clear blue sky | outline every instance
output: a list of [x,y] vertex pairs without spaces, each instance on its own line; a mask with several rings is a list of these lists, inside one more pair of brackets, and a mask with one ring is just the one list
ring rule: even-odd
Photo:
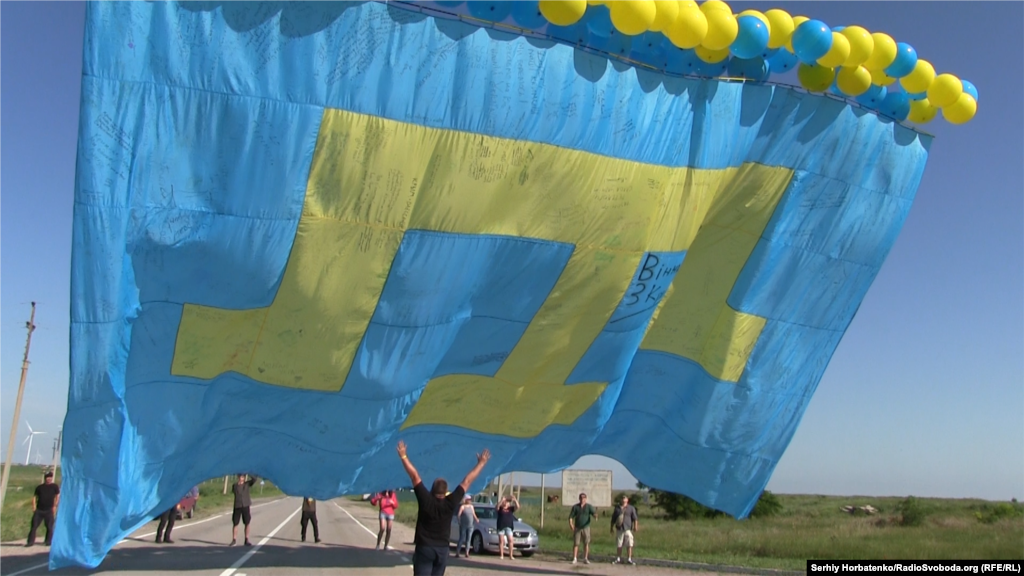
[[[941,72],[951,72],[973,81],[980,91],[979,115],[968,125],[952,126],[939,119],[924,127],[937,137],[913,208],[900,236],[837,351],[769,488],[778,492],[860,495],[908,495],[1004,499],[1024,497],[1024,77],[1024,2],[877,3],[860,2],[734,3],[734,9],[779,7],[836,25],[858,24],[911,44]],[[49,435],[37,436],[35,444],[48,462],[54,433],[62,421],[67,404],[71,225],[81,70],[84,5],[80,3],[4,3],[0,3],[0,262],[0,439],[6,450],[20,370],[30,300],[39,302],[22,418]],[[614,469],[617,487],[632,482],[621,465],[587,456],[581,466]],[[20,422],[15,461],[24,461],[25,424]]]

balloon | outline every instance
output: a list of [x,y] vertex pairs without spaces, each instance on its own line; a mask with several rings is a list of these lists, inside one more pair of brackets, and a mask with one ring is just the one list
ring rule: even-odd
[[915,49],[908,44],[901,42],[897,44],[897,51],[895,59],[891,65],[885,68],[885,74],[894,78],[901,78],[912,72],[918,60],[918,56]]
[[648,30],[654,21],[657,10],[653,0],[617,0],[609,5],[612,23],[619,32],[632,36],[640,34]]
[[543,14],[540,11],[538,2],[518,2],[512,2],[512,17],[515,23],[526,29],[533,30],[538,29],[546,25],[547,21]]
[[887,76],[882,70],[869,70],[872,78],[872,82],[877,85],[886,86],[892,84],[897,79]]
[[779,48],[786,44],[794,29],[793,19],[786,11],[779,9],[772,9],[765,12],[764,14],[769,23],[769,29],[770,35],[768,45],[769,48]]
[[586,10],[587,6],[586,0],[540,0],[539,5],[540,11],[549,22],[557,26],[568,26],[576,23],[582,18]]
[[833,68],[838,67],[843,65],[847,59],[850,51],[850,44],[846,37],[838,32],[832,31],[832,46],[826,54],[818,59],[817,63],[823,66]]
[[892,64],[896,56],[897,46],[894,40],[886,34],[877,32],[872,34],[873,46],[871,54],[865,61],[863,65],[870,71],[879,70],[883,70],[891,64]]
[[929,101],[936,107],[943,108],[951,105],[957,101],[963,92],[963,84],[959,78],[951,74],[943,74],[936,76],[927,90],[927,96]]
[[912,72],[900,79],[900,84],[906,92],[911,93],[926,91],[935,79],[935,72],[933,67],[927,60],[919,59],[916,64]]
[[887,89],[883,86],[872,84],[865,92],[856,98],[857,102],[869,108],[877,109],[887,94]]
[[740,77],[758,81],[764,81],[768,79],[769,75],[769,68],[767,62],[762,58],[756,57],[751,59],[731,58],[728,63],[728,72],[731,77]]
[[586,4],[596,6],[600,5],[604,5],[606,2],[603,0],[588,0]]
[[708,27],[707,33],[701,43],[702,46],[711,50],[720,50],[728,48],[736,38],[738,33],[738,24],[736,19],[731,13],[720,10],[712,10],[710,11],[705,11]]
[[836,77],[836,81],[837,85],[842,92],[850,96],[855,97],[863,94],[872,86],[870,73],[862,66],[858,66],[854,68],[848,67],[842,67],[839,71]]
[[724,60],[717,63],[712,63],[706,62],[698,58],[695,63],[693,73],[699,76],[710,78],[713,78],[721,75],[727,71],[727,62]]
[[772,74],[779,74],[793,69],[798,63],[798,58],[790,51],[783,49],[778,49],[777,52],[768,58],[769,69]]
[[828,52],[832,44],[832,32],[826,24],[817,20],[808,20],[797,27],[794,32],[792,38],[793,51],[803,63],[813,64]]
[[874,42],[872,36],[867,30],[862,27],[854,25],[855,26],[844,27],[841,32],[845,36],[849,43],[850,47],[850,53],[847,59],[842,65],[852,67],[864,64],[871,54],[874,47]]
[[974,98],[970,94],[962,93],[955,103],[942,108],[943,117],[952,124],[962,124],[971,120],[977,112],[977,104]]
[[762,21],[766,27],[770,35],[771,32],[771,26],[770,22],[766,16],[762,13],[756,10],[748,9],[738,14],[737,17],[742,16],[753,16],[757,18]]
[[909,100],[913,101],[925,99],[927,98],[927,92],[922,92],[918,93],[908,93],[907,95]]
[[446,7],[458,7],[465,2],[459,1],[437,1],[436,4]]
[[732,10],[726,2],[719,0],[708,0],[699,5],[700,10],[706,14],[712,11],[724,11],[731,15],[732,15]]
[[613,55],[626,56],[631,54],[634,37],[623,34],[614,30],[608,38],[593,36],[589,37],[585,43],[592,47]]
[[928,99],[921,99],[910,101],[910,107],[907,119],[918,124],[924,124],[930,122],[937,114],[939,109],[930,103]]
[[679,48],[690,49],[699,45],[706,35],[708,30],[708,23],[704,13],[695,8],[683,8],[676,20],[666,33],[672,43]]
[[793,16],[792,19],[794,26],[793,31],[789,35],[786,40],[785,46],[790,52],[794,52],[792,41],[793,32],[802,24],[810,19],[804,16]]
[[649,32],[634,38],[631,44],[631,48],[630,57],[636,60],[655,64],[660,67],[664,64],[665,55],[664,44],[669,41],[660,32]]
[[506,19],[509,15],[513,7],[512,2],[502,1],[480,2],[482,1],[472,1],[467,3],[468,10],[471,16],[478,19],[490,22],[500,22]]
[[593,35],[608,38],[612,33],[613,29],[609,9],[605,6],[598,6],[587,10],[584,20],[589,31]]
[[823,92],[827,90],[835,77],[835,73],[833,69],[814,64],[800,63],[798,70],[798,78],[802,86],[806,89],[813,92]]
[[966,80],[962,80],[963,92],[968,94],[972,96],[977,103],[978,100],[978,92],[976,87],[970,82]]
[[680,3],[676,0],[653,0],[656,7],[656,13],[655,18],[650,27],[650,31],[662,32],[669,28],[675,21],[678,17],[680,10]]
[[755,16],[749,15],[742,15],[737,18],[738,30],[737,37],[731,45],[730,50],[737,58],[748,59],[759,56],[767,47],[769,36],[768,27],[759,19]]
[[730,51],[728,48],[717,50],[711,50],[701,45],[694,48],[697,55],[703,62],[710,63],[717,63],[724,62],[729,57]]
[[897,91],[889,91],[882,101],[878,111],[897,120],[902,121],[906,119],[910,109],[910,102],[905,93]]

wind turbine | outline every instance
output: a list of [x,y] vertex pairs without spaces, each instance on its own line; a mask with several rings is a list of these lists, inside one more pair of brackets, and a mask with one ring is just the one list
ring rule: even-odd
[[26,455],[25,466],[29,465],[29,461],[31,454],[32,442],[33,436],[46,433],[42,431],[34,431],[26,419],[26,426],[28,427],[30,434],[23,443],[28,445],[28,449]]

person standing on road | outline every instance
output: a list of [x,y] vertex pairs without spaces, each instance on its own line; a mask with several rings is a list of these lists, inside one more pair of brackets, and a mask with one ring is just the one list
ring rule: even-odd
[[573,548],[573,557],[572,564],[577,564],[578,549],[582,540],[584,547],[584,564],[590,564],[589,557],[589,550],[591,538],[590,525],[592,519],[597,518],[598,514],[597,510],[591,505],[587,503],[587,496],[584,492],[579,495],[579,502],[572,507],[569,518],[569,524],[573,534],[574,543]]
[[178,512],[180,508],[180,502],[179,502],[159,516],[159,522],[155,542],[158,543],[173,543],[170,537],[172,530],[177,518]]
[[45,524],[46,534],[43,545],[47,546],[51,545],[55,517],[60,498],[60,487],[53,482],[53,472],[49,471],[44,474],[44,482],[36,487],[32,501],[33,512],[26,547],[32,547],[35,543],[36,533],[41,523]]
[[251,505],[250,488],[254,485],[257,480],[257,476],[250,476],[246,480],[246,474],[240,473],[237,478],[237,482],[231,486],[234,497],[232,520],[232,539],[229,546],[236,545],[237,529],[240,519],[244,524],[245,546],[252,546],[249,539],[251,518],[250,509]]
[[629,502],[629,498],[624,496],[620,505],[614,509],[611,519],[611,529],[616,535],[617,555],[614,563],[618,564],[622,563],[621,555],[624,545],[627,549],[627,563],[634,564],[632,557],[634,542],[634,532],[639,530],[637,510]]
[[307,527],[308,523],[312,523],[314,538],[316,544],[322,542],[319,536],[317,516],[316,515],[316,502],[313,498],[305,497],[302,502],[301,525],[301,541],[305,543],[306,539]]
[[458,555],[464,541],[466,548],[465,557],[469,559],[471,544],[471,539],[474,526],[479,520],[476,514],[472,499],[469,495],[465,495],[463,503],[458,512],[459,526],[459,538],[456,549],[456,557]]
[[379,506],[379,529],[377,540],[376,549],[380,550],[382,539],[384,543],[383,550],[391,550],[389,545],[395,513],[399,505],[397,496],[393,490],[385,490],[385,491],[374,495],[371,499],[371,504],[375,506]]
[[444,576],[449,554],[449,542],[452,518],[466,492],[485,466],[490,457],[490,453],[488,449],[477,455],[477,463],[467,474],[458,487],[446,496],[448,489],[447,481],[442,478],[435,479],[429,492],[425,487],[416,469],[408,458],[406,445],[403,440],[398,442],[397,451],[404,468],[413,484],[419,507],[415,530],[413,564],[414,576]]
[[513,496],[509,496],[502,499],[497,508],[496,528],[498,533],[500,558],[504,559],[504,544],[507,540],[509,559],[514,561],[513,548],[514,539],[513,536],[515,519],[514,512],[520,508],[518,500]]

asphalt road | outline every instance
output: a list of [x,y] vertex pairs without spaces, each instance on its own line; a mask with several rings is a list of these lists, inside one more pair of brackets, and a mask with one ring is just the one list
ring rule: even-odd
[[[94,574],[125,576],[152,576],[157,573],[184,572],[198,576],[265,576],[285,574],[299,576],[335,575],[339,572],[372,576],[411,575],[412,529],[396,524],[393,531],[390,551],[375,551],[377,523],[376,512],[368,506],[341,499],[318,503],[317,511],[322,543],[314,544],[311,525],[305,543],[300,541],[300,498],[283,498],[255,503],[252,510],[251,547],[226,545],[231,541],[230,512],[195,521],[179,521],[172,532],[173,545],[154,543],[156,522],[149,523],[118,544],[96,570],[64,569],[50,573],[47,569],[47,548],[40,546],[25,548],[23,544],[4,544],[0,550],[0,576],[24,576]],[[572,566],[568,562],[518,558],[512,561],[485,554],[468,558],[450,558],[447,573],[452,576],[500,576],[504,574],[570,575],[583,574],[681,576],[685,571],[660,568],[598,564]],[[241,524],[238,542],[243,541]]]

